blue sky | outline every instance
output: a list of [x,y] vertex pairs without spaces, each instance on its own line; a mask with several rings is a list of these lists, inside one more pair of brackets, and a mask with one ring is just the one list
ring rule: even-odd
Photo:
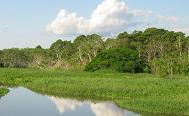
[[[44,0],[1,0],[0,7],[0,49],[16,47],[22,48],[27,47],[34,47],[40,44],[44,47],[49,47],[50,44],[60,38],[66,39],[70,39],[72,35],[76,35],[84,32],[84,29],[79,28],[79,29],[72,28],[67,31],[61,31],[67,27],[56,26],[57,22],[56,19],[62,20],[62,25],[64,25],[65,18],[69,17],[71,13],[77,14],[74,21],[80,17],[85,18],[85,22],[93,21],[94,19],[89,20],[93,11],[105,0]],[[143,20],[140,22],[144,23],[143,19],[148,18],[150,19],[157,16],[162,18],[160,19],[167,19],[166,21],[172,20],[175,17],[179,18],[180,23],[173,25],[164,25],[162,21],[154,26],[160,26],[167,28],[177,27],[181,30],[186,30],[186,34],[188,29],[189,24],[186,22],[189,17],[189,6],[188,8],[189,1],[187,0],[136,0],[117,0],[117,1],[126,3],[125,4],[124,8],[128,6],[129,12],[137,10],[143,11],[140,13],[144,13],[148,14],[148,11],[154,12],[147,17],[141,16],[143,17],[137,15],[138,20]],[[115,33],[119,31],[128,31],[124,26],[133,25],[133,18],[128,22],[123,24],[122,27],[118,27],[115,25],[110,25],[106,24],[103,28],[107,29],[107,31],[102,33],[111,33],[111,31]],[[102,27],[96,28],[89,28],[95,32],[101,34]],[[50,27],[50,31],[47,30],[47,26],[54,22],[55,24]],[[66,15],[65,17],[61,18],[57,18],[57,14]],[[74,24],[79,22],[70,22],[69,27],[74,27]],[[63,10],[67,12],[65,14],[60,13],[61,9],[65,9]],[[118,30],[110,30],[111,26]],[[183,25],[180,27],[174,25],[176,25]],[[56,28],[58,28],[58,34],[57,32]],[[115,16],[112,13],[111,16]],[[64,36],[68,34],[70,36]],[[88,23],[82,23],[85,24],[90,24]],[[121,13],[123,11],[118,11]],[[87,34],[91,32],[85,33]]]

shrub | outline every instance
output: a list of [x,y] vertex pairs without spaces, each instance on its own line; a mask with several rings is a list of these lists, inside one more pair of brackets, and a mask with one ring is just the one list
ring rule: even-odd
[[112,49],[106,50],[100,53],[85,67],[85,71],[94,71],[102,69],[112,69],[118,72],[122,72],[137,73],[144,72],[144,71],[146,68],[146,66],[144,62],[138,57],[138,53],[136,51],[126,48],[118,48],[116,49]]

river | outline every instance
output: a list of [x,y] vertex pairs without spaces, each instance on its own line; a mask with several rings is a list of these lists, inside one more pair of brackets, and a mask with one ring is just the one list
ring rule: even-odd
[[17,87],[19,88],[11,88],[9,93],[5,96],[0,99],[0,116],[139,116],[139,114],[120,108],[117,105],[112,102],[96,102],[96,103],[89,101],[81,101],[74,99],[64,98],[60,98],[52,96],[43,95],[33,92],[32,91],[22,87]]

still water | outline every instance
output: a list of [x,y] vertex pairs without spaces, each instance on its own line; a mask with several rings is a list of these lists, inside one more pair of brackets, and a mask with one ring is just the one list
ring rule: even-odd
[[101,102],[95,103],[88,101],[80,101],[73,99],[67,99],[50,96],[46,96],[40,95],[25,88],[18,88],[10,89],[10,91],[7,95],[0,99],[0,116],[138,116],[138,114],[120,108],[113,103],[111,102]]

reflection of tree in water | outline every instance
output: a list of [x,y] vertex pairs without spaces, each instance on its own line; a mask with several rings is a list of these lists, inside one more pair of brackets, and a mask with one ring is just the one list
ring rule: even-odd
[[58,110],[61,114],[65,113],[67,111],[73,111],[85,105],[88,105],[91,110],[95,115],[96,116],[127,116],[129,115],[134,116],[139,115],[132,112],[119,108],[118,106],[113,103],[105,103],[107,102],[101,103],[96,103],[86,102],[82,102],[75,100],[59,98],[53,97],[49,97],[49,99],[53,101],[53,102],[56,106]]

